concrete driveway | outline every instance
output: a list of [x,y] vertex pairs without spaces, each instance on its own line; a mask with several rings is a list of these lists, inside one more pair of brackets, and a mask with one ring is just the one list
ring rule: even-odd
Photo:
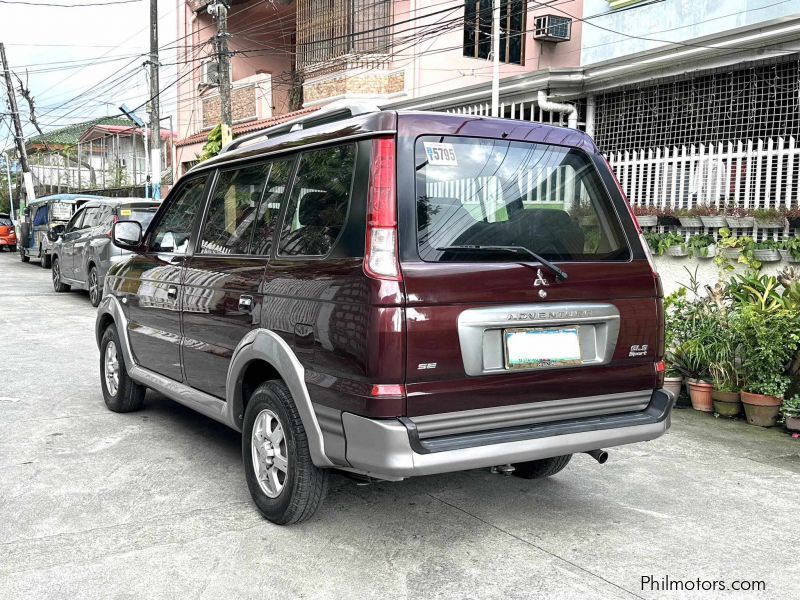
[[[609,462],[601,467],[585,455],[577,456],[565,471],[549,480],[529,482],[480,470],[363,487],[336,475],[325,505],[312,521],[285,529],[263,521],[251,503],[242,472],[239,434],[151,392],[143,411],[122,416],[105,410],[99,386],[99,355],[93,337],[94,312],[85,293],[54,294],[49,272],[2,252],[0,260],[0,598],[458,598],[798,598],[800,571],[798,531],[800,524],[800,442],[777,430],[764,430],[683,409],[674,413],[672,431],[657,441],[612,450]],[[720,591],[658,592],[641,582],[644,576],[675,581],[764,581],[765,592]]]

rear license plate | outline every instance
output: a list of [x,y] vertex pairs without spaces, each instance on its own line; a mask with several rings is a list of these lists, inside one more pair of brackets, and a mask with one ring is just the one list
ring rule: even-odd
[[575,365],[581,364],[581,356],[578,332],[578,328],[521,328],[504,330],[506,369],[538,368],[545,367]]

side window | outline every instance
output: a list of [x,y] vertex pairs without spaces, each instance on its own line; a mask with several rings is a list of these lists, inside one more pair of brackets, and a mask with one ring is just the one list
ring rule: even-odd
[[101,212],[98,218],[98,223],[99,225],[109,229],[113,226],[113,222],[114,212],[113,207],[109,205],[102,206]]
[[83,222],[80,228],[83,229],[92,228],[98,225],[101,215],[102,207],[92,207],[85,210],[85,214]]
[[34,216],[33,223],[34,226],[45,225],[48,223],[49,204],[42,204],[37,210]]
[[265,193],[258,211],[257,222],[250,253],[258,255],[269,255],[271,250],[273,234],[281,206],[289,180],[294,162],[294,158],[276,161],[271,164]]
[[197,213],[201,210],[207,176],[203,175],[187,182],[170,201],[164,213],[155,227],[150,237],[150,250],[156,252],[165,252],[182,254],[186,252],[192,229]]
[[75,231],[81,228],[84,217],[86,210],[81,210],[75,213],[68,223],[65,230],[66,232],[70,232]]
[[248,252],[250,240],[257,216],[257,211],[269,175],[270,165],[262,164],[238,169],[221,172],[214,192],[210,199],[205,221],[200,238],[199,252],[205,254],[244,254]]
[[324,256],[330,252],[339,236],[348,210],[355,160],[355,143],[302,153],[300,162],[286,210],[280,236],[279,256]]

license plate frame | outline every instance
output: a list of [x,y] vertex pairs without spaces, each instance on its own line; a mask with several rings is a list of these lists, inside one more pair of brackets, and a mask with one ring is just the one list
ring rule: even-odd
[[[582,365],[580,337],[580,326],[566,326],[544,327],[526,327],[503,329],[503,348],[505,369],[514,371],[519,370],[547,369]],[[544,357],[512,358],[509,348],[509,339],[521,334],[525,336],[539,336],[543,339],[547,336],[566,335],[570,338],[574,338],[575,351],[568,354],[564,352],[562,356],[554,357]],[[556,342],[556,338],[550,338],[552,342]]]

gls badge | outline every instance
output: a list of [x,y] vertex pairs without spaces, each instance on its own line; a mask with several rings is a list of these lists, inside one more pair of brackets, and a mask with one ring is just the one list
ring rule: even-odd
[[631,345],[628,357],[635,357],[646,356],[648,349],[648,344],[644,344],[642,345]]

